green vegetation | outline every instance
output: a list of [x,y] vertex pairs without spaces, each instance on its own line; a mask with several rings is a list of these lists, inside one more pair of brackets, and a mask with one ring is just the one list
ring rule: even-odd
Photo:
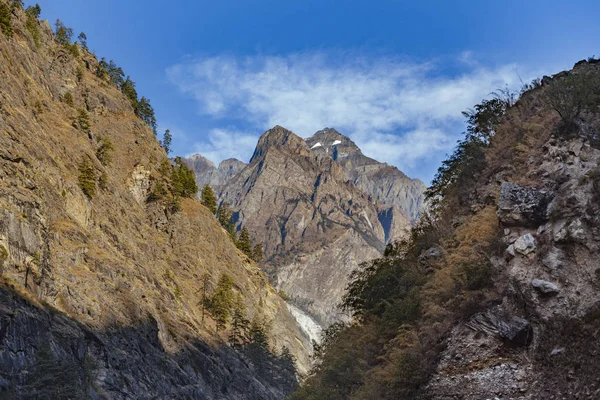
[[246,227],[242,227],[237,241],[236,242],[236,246],[249,257],[253,256],[252,255],[252,245],[250,236],[249,232]]
[[0,29],[6,37],[10,38],[14,35],[14,31],[12,25],[12,14],[10,9],[5,3],[0,3]]
[[64,103],[71,107],[74,107],[74,100],[72,95],[70,92],[66,92],[63,96],[62,100],[63,100]]
[[243,298],[239,292],[233,302],[231,309],[231,328],[229,336],[229,343],[232,348],[241,348],[246,342],[250,324]]
[[[456,321],[465,318],[499,298],[493,286],[497,277],[490,265],[489,258],[500,253],[497,243],[500,232],[494,206],[478,207],[474,213],[471,206],[476,199],[472,189],[477,186],[478,178],[487,168],[486,153],[494,143],[496,131],[503,123],[505,114],[515,103],[514,95],[505,90],[464,113],[468,126],[465,136],[449,159],[444,162],[426,195],[434,206],[434,219],[423,217],[407,240],[390,244],[382,257],[363,264],[362,268],[353,273],[341,306],[355,317],[355,322],[348,324],[334,324],[325,331],[323,342],[315,347],[315,355],[319,360],[305,384],[289,398],[295,400],[389,399],[414,398],[435,368],[444,338]],[[438,258],[425,260],[420,256],[433,247],[443,249]],[[452,224],[457,215],[461,215],[461,225]]]
[[[364,400],[376,398],[381,400],[420,398],[422,388],[436,368],[448,334],[458,321],[462,321],[498,302],[502,297],[507,278],[502,270],[493,268],[490,260],[494,257],[502,257],[506,248],[503,242],[494,199],[496,188],[490,186],[499,172],[504,172],[503,178],[522,179],[515,171],[527,170],[528,163],[542,151],[543,143],[548,141],[552,125],[560,136],[576,134],[593,138],[600,98],[600,77],[585,64],[571,72],[559,74],[552,79],[536,80],[523,87],[519,101],[510,91],[500,91],[464,113],[468,128],[455,150],[441,166],[426,195],[434,208],[432,217],[425,216],[412,230],[407,240],[389,245],[383,257],[370,261],[352,275],[342,306],[356,318],[349,324],[334,324],[325,331],[322,343],[314,348],[319,361],[302,387],[291,396],[290,400]],[[588,183],[593,191],[600,186],[599,171],[591,170],[583,183]],[[427,249],[439,248],[439,256],[429,258]],[[555,112],[561,117],[557,125]]]
[[67,28],[58,18],[55,23],[55,38],[61,45],[66,46],[70,44],[73,35],[73,31],[71,28]]
[[233,213],[228,202],[222,202],[217,211],[217,218],[219,222],[225,229],[229,234],[231,238],[235,241],[235,226],[233,222]]
[[577,120],[581,115],[584,112],[600,105],[600,78],[597,74],[579,73],[570,72],[565,77],[554,78],[546,92],[546,100],[562,119],[558,129],[562,135],[568,135],[577,131],[579,127]]
[[231,277],[224,273],[220,278],[215,291],[208,301],[208,305],[207,309],[216,324],[216,334],[218,334],[219,330],[224,330],[231,317],[231,310],[234,304],[233,281]]
[[443,199],[453,194],[464,193],[456,199],[461,203],[466,200],[472,184],[477,174],[485,168],[485,150],[490,144],[491,139],[494,135],[496,128],[502,120],[506,110],[514,104],[514,95],[508,91],[498,91],[491,100],[483,100],[481,104],[476,105],[473,109],[463,112],[463,116],[467,119],[467,131],[463,140],[459,141],[454,151],[438,170],[430,186],[425,193],[425,197],[430,203],[433,209],[439,207]]
[[111,140],[107,136],[103,136],[100,140],[100,145],[96,152],[96,156],[101,163],[106,166],[112,162],[112,154],[114,150],[114,146]]
[[253,248],[251,257],[253,261],[257,262],[258,264],[263,258],[263,249],[261,245],[259,244],[255,244],[255,245]]
[[11,12],[15,12],[18,9],[24,9],[24,1],[22,0],[12,0],[10,10],[11,8]]
[[83,32],[81,32],[78,36],[78,41],[83,49],[86,51],[88,51],[87,41],[87,37],[85,33]]
[[195,174],[183,161],[182,157],[176,157],[174,161],[175,164],[172,170],[171,181],[172,179],[172,190],[175,196],[194,198],[198,192],[198,188],[195,179]]
[[27,16],[26,24],[26,28],[32,37],[37,48],[39,48],[41,41],[41,33],[39,29],[39,24],[38,20],[41,13],[41,8],[38,3],[34,6],[27,7],[26,12],[26,18]]
[[154,110],[150,103],[150,99],[143,97],[135,104],[134,108],[136,115],[149,125],[156,136],[157,122],[155,116]]
[[155,181],[152,190],[147,199],[148,202],[153,202],[162,201],[168,208],[172,212],[177,212],[180,208],[180,201],[182,197],[186,197],[193,198],[197,192],[197,186],[195,182],[195,176],[192,170],[188,168],[179,156],[174,161],[174,166],[169,160],[165,159],[159,168],[160,178]]
[[78,66],[75,71],[76,77],[78,82],[81,82],[83,78],[83,68],[80,66]]
[[163,139],[160,143],[167,155],[171,152],[172,135],[171,134],[169,129],[167,129],[164,134]]
[[100,189],[105,190],[109,189],[108,188],[108,175],[104,170],[100,176],[98,182]]
[[80,164],[78,169],[79,171],[78,182],[79,180],[79,185],[83,192],[87,197],[91,199],[96,193],[96,176],[94,168],[91,163],[86,157]]
[[78,108],[80,109],[77,109],[77,115],[74,121],[73,122],[73,126],[78,129],[82,132],[89,134],[91,131],[89,118],[88,114],[86,110],[82,108]]
[[201,194],[201,202],[204,206],[208,208],[212,214],[216,214],[217,210],[217,200],[213,190],[207,183],[202,189]]
[[55,39],[62,45],[66,48],[73,57],[79,56],[78,49],[76,43],[72,43],[73,29],[66,27],[58,18],[55,23]]

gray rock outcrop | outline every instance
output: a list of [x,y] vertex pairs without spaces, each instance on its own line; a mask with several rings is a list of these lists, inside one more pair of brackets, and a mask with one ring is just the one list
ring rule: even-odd
[[547,221],[547,209],[552,197],[551,193],[530,188],[524,188],[509,182],[503,182],[500,188],[500,193],[498,201],[498,216],[502,223],[508,225],[539,226]]

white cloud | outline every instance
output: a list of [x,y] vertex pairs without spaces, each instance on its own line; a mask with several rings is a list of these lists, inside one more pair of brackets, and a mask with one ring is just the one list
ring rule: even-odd
[[519,86],[519,78],[514,64],[488,68],[482,67],[474,59],[472,53],[464,52],[456,58],[462,72],[450,74],[443,63],[429,62],[416,63],[390,58],[368,59],[348,54],[303,53],[281,56],[257,56],[242,58],[221,56],[186,60],[167,69],[168,78],[183,92],[198,100],[200,113],[216,119],[241,121],[247,131],[257,130],[254,134],[218,130],[212,131],[204,145],[209,150],[197,149],[210,157],[240,157],[247,161],[260,133],[277,124],[285,127],[306,138],[323,127],[334,127],[354,140],[367,155],[403,168],[410,168],[433,152],[448,152],[454,144],[462,118],[461,112],[473,106],[498,88]]
[[241,160],[248,161],[249,155],[251,155],[257,142],[257,136],[254,134],[249,134],[235,130],[221,129],[214,129],[209,132],[207,141],[200,142],[196,142],[187,156],[199,153],[213,162],[218,165],[220,161],[229,158],[236,158]]

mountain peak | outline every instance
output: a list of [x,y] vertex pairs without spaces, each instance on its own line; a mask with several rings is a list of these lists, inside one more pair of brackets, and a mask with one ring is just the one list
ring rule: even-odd
[[339,155],[344,156],[352,154],[362,154],[360,148],[348,137],[340,133],[334,128],[325,128],[318,131],[313,135],[305,140],[308,146],[312,151],[321,153],[330,154],[333,159],[337,159]]
[[193,166],[196,166],[199,168],[216,168],[215,164],[212,161],[205,157],[200,154],[194,154],[187,157],[188,164],[193,168],[197,168]]
[[303,139],[286,128],[276,125],[261,135],[258,142],[250,162],[251,163],[264,155],[269,149],[274,147],[281,149],[285,148],[295,153],[299,153],[308,150],[307,146]]

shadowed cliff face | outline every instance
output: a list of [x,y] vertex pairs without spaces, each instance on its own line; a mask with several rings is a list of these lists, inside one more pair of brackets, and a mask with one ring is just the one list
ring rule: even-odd
[[210,345],[198,338],[189,337],[176,343],[167,344],[164,337],[172,334],[162,320],[155,319],[152,315],[142,316],[130,325],[112,324],[100,329],[94,329],[66,315],[50,306],[36,305],[36,300],[28,300],[12,290],[2,286],[0,290],[0,366],[0,397],[29,399],[94,398],[127,399],[152,398],[230,399],[235,398],[260,399],[281,399],[294,385],[275,361],[268,365],[268,373],[258,374],[249,361],[225,344]]
[[[204,274],[208,275],[209,295],[223,273],[233,277],[234,292],[242,295],[249,318],[260,314],[273,325],[268,344],[277,352],[286,345],[298,359],[300,371],[305,371],[309,363],[305,336],[295,327],[294,319],[260,268],[238,250],[212,215],[197,200],[182,198],[177,211],[163,201],[147,201],[169,160],[147,124],[135,115],[130,102],[109,79],[97,77],[98,59],[80,48],[76,57],[55,41],[47,22],[39,22],[40,38],[38,47],[25,27],[25,13],[17,8],[12,19],[15,35],[9,39],[0,33],[0,272],[1,276],[0,329],[0,398],[7,390],[31,399],[23,391],[24,377],[36,366],[35,354],[44,343],[50,342],[49,357],[73,360],[75,372],[83,377],[85,362],[102,365],[97,376],[88,379],[86,388],[113,398],[193,397],[200,398],[281,399],[285,390],[260,378],[243,356],[225,347],[229,330],[222,330],[216,337],[214,321],[208,317],[202,322],[201,288]],[[82,161],[87,161],[96,193],[89,197],[82,191]],[[106,137],[112,143],[111,160],[101,159],[99,151]],[[90,130],[83,130],[78,119],[85,110]],[[186,361],[186,357],[207,357],[209,361]],[[6,287],[19,295],[8,296]],[[69,92],[73,105],[64,99]]]
[[[354,183],[352,175],[360,176],[349,161],[351,157],[359,167],[365,164],[387,166],[364,156],[352,141],[333,130],[321,131],[306,141],[283,127],[277,126],[261,135],[249,164],[217,189],[221,201],[228,201],[237,211],[237,222],[245,226],[253,233],[255,242],[263,244],[266,257],[262,264],[277,288],[286,292],[294,303],[323,326],[346,318],[337,307],[342,297],[351,272],[363,262],[379,256],[388,242],[405,234],[410,226],[409,206],[402,209],[394,203],[385,204],[377,199],[374,192],[366,191]],[[213,165],[196,165],[205,168],[197,173],[204,179],[200,184],[209,183],[210,176],[221,173]],[[394,167],[397,174],[390,174],[389,181],[399,177],[408,182],[413,182]],[[354,156],[337,156],[338,146],[340,151]],[[412,200],[420,205],[420,194]]]

